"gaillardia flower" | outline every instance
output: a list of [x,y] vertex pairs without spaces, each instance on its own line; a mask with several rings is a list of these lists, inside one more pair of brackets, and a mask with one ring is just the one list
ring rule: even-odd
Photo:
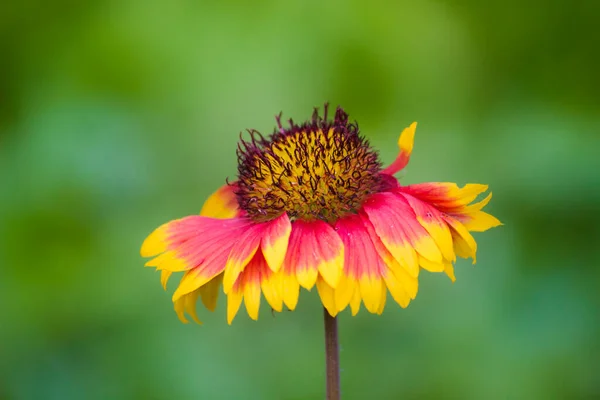
[[398,141],[399,155],[389,167],[383,168],[376,152],[359,132],[358,124],[350,122],[346,113],[339,106],[333,120],[328,120],[326,105],[322,118],[316,109],[309,121],[299,125],[290,120],[287,128],[283,127],[278,116],[275,132],[267,139],[255,131],[249,131],[249,139],[240,141],[238,148],[238,179],[220,188],[206,200],[200,214],[171,221],[157,228],[143,243],[140,255],[153,258],[145,264],[161,271],[161,280],[164,288],[172,272],[185,272],[173,296],[174,307],[181,321],[186,322],[185,312],[199,323],[195,308],[198,296],[208,310],[214,310],[221,285],[227,297],[227,319],[230,324],[243,301],[250,318],[257,320],[262,293],[273,310],[281,311],[284,305],[291,310],[296,308],[301,287],[309,290],[316,287],[324,306],[332,317],[349,306],[354,316],[362,304],[371,313],[382,314],[389,289],[392,298],[403,308],[417,295],[420,268],[433,272],[444,272],[454,281],[453,264],[458,256],[475,260],[477,244],[469,231],[484,231],[501,223],[481,209],[491,200],[491,193],[482,201],[473,203],[476,197],[487,190],[487,185],[468,184],[461,188],[453,183],[427,183],[403,186],[393,176],[407,165],[412,151],[416,122],[404,129]]

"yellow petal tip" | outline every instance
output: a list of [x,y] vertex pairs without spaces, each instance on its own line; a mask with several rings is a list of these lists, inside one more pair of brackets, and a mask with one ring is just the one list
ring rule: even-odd
[[399,138],[398,143],[400,150],[405,153],[410,154],[413,148],[414,138],[417,125],[417,122],[413,122],[411,125],[403,130]]

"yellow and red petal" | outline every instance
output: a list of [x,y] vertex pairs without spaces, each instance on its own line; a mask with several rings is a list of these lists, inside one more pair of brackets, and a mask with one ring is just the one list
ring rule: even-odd
[[443,256],[434,240],[418,221],[415,213],[407,201],[394,193],[378,193],[369,197],[363,205],[364,212],[372,224],[377,234],[386,247],[394,257],[411,275],[415,276],[419,260],[418,255],[430,261],[439,263],[443,261]]
[[414,197],[409,194],[398,191],[398,195],[403,197],[408,203],[413,210],[419,223],[423,226],[434,240],[441,252],[444,258],[449,261],[453,261],[456,259],[453,248],[452,236],[449,228],[441,213],[433,206]]
[[288,247],[289,240],[292,229],[291,223],[287,214],[283,213],[281,216],[276,218],[268,223],[269,224],[265,230],[262,237],[261,248],[263,254],[269,267],[274,272],[278,271],[283,263]]
[[355,292],[359,291],[359,298],[364,304],[368,311],[372,313],[378,313],[383,309],[382,300],[386,291],[383,277],[389,272],[387,266],[379,254],[360,215],[351,215],[337,221],[335,228],[343,242],[345,251],[343,275],[336,290],[336,302],[339,312],[354,301],[354,308],[356,308]]
[[413,147],[414,139],[417,123],[413,122],[410,126],[404,129],[400,136],[398,141],[399,153],[395,161],[382,171],[382,174],[393,175],[403,169],[409,162]]
[[461,188],[456,183],[446,182],[431,182],[404,186],[400,187],[400,190],[434,206],[441,211],[450,213],[462,210],[467,205],[476,199],[482,193],[488,190],[488,185],[478,184],[468,184]]
[[[180,297],[195,290],[222,272],[229,253],[239,234],[247,228],[248,220],[235,218],[225,220],[198,216],[190,216],[181,219],[175,220],[163,225],[150,235],[142,247],[147,248],[147,243],[151,243],[154,250],[145,254],[154,253],[156,249],[164,250],[163,254],[158,253],[157,257],[149,261],[147,265],[154,266],[158,269],[175,272],[180,271],[187,271],[173,297],[174,302]],[[163,284],[169,276],[163,274]],[[155,245],[160,242],[160,247]]]
[[[256,252],[252,259],[238,276],[228,294],[228,323],[230,324],[237,313],[243,298],[248,315],[254,320],[258,319],[261,297],[261,288],[273,308],[281,310],[281,296],[278,290],[276,282],[273,279],[274,274],[268,266],[262,252]],[[263,289],[267,287],[266,291]]]
[[283,270],[284,275],[295,275],[298,283],[303,287],[310,290],[315,284],[319,275],[332,287],[336,286],[343,266],[344,254],[344,247],[342,241],[330,225],[321,220],[307,221],[298,220],[293,223]]
[[[414,299],[418,291],[418,281],[417,277],[410,275],[405,268],[402,267],[385,246],[377,234],[371,222],[367,218],[363,217],[363,222],[365,227],[376,250],[381,258],[387,266],[389,270],[394,276],[400,286],[408,296],[410,299]],[[392,287],[388,286],[393,297],[396,299]],[[387,279],[392,274],[386,274],[385,278],[387,283]],[[399,292],[397,296],[401,296]]]
[[238,216],[242,212],[239,208],[235,192],[237,188],[237,182],[233,182],[223,186],[213,193],[205,202],[200,212],[200,215],[223,219],[232,218]]
[[224,277],[223,284],[225,294],[229,292],[241,273],[257,252],[262,239],[262,235],[267,226],[268,223],[253,224],[248,226],[246,230],[242,232],[236,242],[232,247],[224,267]]

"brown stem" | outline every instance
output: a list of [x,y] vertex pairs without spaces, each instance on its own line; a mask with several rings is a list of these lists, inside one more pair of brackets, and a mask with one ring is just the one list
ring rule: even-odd
[[332,317],[324,307],[325,346],[326,360],[326,400],[340,400],[340,382],[339,353],[338,330],[336,317]]

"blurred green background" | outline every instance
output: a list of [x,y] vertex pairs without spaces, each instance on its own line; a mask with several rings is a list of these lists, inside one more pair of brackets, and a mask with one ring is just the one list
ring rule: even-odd
[[414,120],[419,122],[412,161],[402,182],[445,181],[489,183],[495,196],[488,209],[506,225],[476,236],[480,247],[477,266],[459,260],[455,285],[441,274],[422,274],[418,298],[404,311],[390,301],[381,317],[362,312],[353,319],[347,310],[340,316],[343,399],[567,399],[600,397],[600,269],[600,102],[599,3],[595,1],[513,0],[482,2],[473,0],[408,2],[310,1],[221,2],[110,0],[38,2],[9,0],[0,5],[0,399],[322,399],[324,388],[322,317],[316,292],[302,294],[297,312],[271,315],[264,301],[259,322],[250,321],[243,308],[231,327],[226,324],[223,296],[216,313],[200,311],[204,326],[180,324],[169,301],[175,279],[166,294],[159,285],[159,274],[143,267],[138,248],[147,234],[164,221],[199,212],[203,199],[236,173],[235,148],[239,132],[248,127],[271,133],[277,112],[301,121],[326,101],[344,106],[388,163],[395,159],[398,132]]

